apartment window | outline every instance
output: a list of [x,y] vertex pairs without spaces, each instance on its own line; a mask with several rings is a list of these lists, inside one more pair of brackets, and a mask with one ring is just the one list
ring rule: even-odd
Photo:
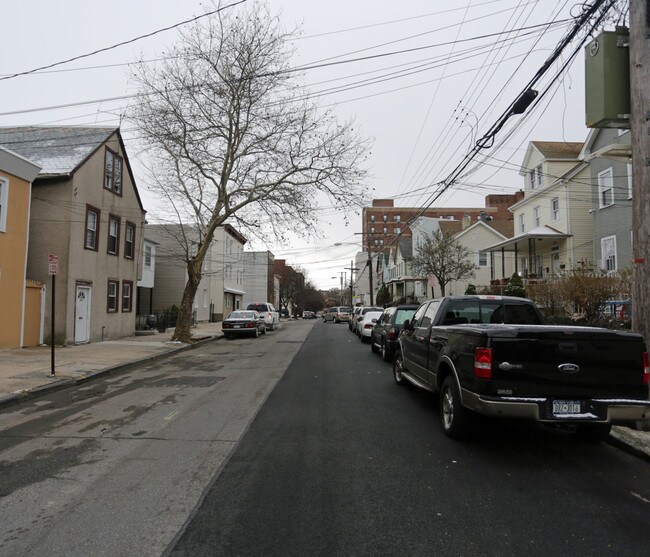
[[553,198],[551,201],[551,210],[552,220],[556,221],[559,220],[559,198]]
[[122,174],[123,162],[122,158],[116,153],[107,148],[105,151],[105,164],[104,187],[118,195],[121,195],[122,191]]
[[378,242],[381,243],[379,244],[383,246],[384,244],[384,240],[382,239]]
[[524,233],[525,231],[525,220],[523,212],[522,214],[520,214],[518,218],[519,222],[519,231],[520,233]]
[[400,215],[394,215],[393,220],[397,223],[401,222],[401,218]]
[[633,185],[632,168],[632,164],[626,164],[627,168],[628,188],[628,197],[630,200],[633,196]]
[[115,280],[108,280],[107,295],[107,312],[117,312],[118,306],[118,294],[119,282]]
[[112,216],[109,216],[108,239],[107,253],[114,255],[118,255],[119,245],[119,235],[120,221],[119,217]]
[[375,232],[375,227],[370,227],[370,234],[374,234]]
[[386,223],[388,219],[387,215],[385,213],[383,216],[383,222]]
[[534,223],[535,227],[539,227],[541,222],[540,215],[540,207],[538,207],[540,206],[534,207],[533,212]]
[[389,228],[385,227],[383,229],[383,234],[386,235],[388,234],[388,229]]
[[614,201],[613,194],[613,182],[612,169],[608,168],[598,174],[599,202],[599,207],[602,208],[613,205]]
[[132,302],[133,282],[125,280],[122,283],[122,312],[132,312]]
[[601,239],[602,268],[607,271],[617,271],[616,252],[616,236],[608,236]]
[[150,268],[151,268],[152,264],[152,248],[150,245],[146,245],[148,246],[145,246],[145,267]]
[[375,246],[379,245],[379,241],[380,240],[376,239],[375,238],[374,243]]
[[370,222],[373,223],[375,222],[375,215],[373,214],[374,215],[370,215]]
[[134,224],[127,222],[125,229],[125,238],[124,257],[130,259],[134,259],[135,247],[135,234],[136,228]]
[[87,206],[86,215],[85,238],[84,248],[97,251],[98,249],[99,226],[100,218],[100,210],[90,206]]
[[6,222],[7,218],[8,206],[8,191],[9,185],[8,180],[0,177],[0,232],[6,232]]
[[394,234],[401,234],[401,228],[399,227],[394,227],[394,231],[393,229]]

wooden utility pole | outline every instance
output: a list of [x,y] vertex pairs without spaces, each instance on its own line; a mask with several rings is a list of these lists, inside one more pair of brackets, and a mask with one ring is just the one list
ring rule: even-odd
[[632,329],[641,333],[650,341],[650,115],[650,0],[630,0],[630,65],[631,131],[633,178],[633,302]]

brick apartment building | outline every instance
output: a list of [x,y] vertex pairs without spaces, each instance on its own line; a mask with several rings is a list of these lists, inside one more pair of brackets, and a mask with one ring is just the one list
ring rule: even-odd
[[385,247],[396,245],[396,237],[408,238],[412,236],[410,225],[414,219],[421,216],[459,221],[468,226],[474,223],[481,218],[494,221],[503,222],[513,221],[513,214],[507,209],[524,198],[524,191],[519,191],[514,194],[493,194],[485,197],[485,207],[471,208],[427,208],[423,213],[421,208],[415,207],[395,207],[392,199],[373,199],[372,206],[363,208],[362,215],[362,239],[364,247],[369,247],[371,251],[379,250]]

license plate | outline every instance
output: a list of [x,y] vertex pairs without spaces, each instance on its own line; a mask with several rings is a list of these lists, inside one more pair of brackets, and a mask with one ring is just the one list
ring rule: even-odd
[[568,414],[581,414],[581,405],[579,401],[573,401],[557,400],[553,402],[553,415]]
[[238,325],[234,325],[235,330],[236,329],[238,329],[242,326]]

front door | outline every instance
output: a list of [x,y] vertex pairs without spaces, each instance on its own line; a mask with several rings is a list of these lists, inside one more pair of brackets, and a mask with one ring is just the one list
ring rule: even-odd
[[80,286],[78,285],[76,289],[75,320],[75,328],[74,332],[76,344],[89,342],[90,338],[90,318],[91,286]]

